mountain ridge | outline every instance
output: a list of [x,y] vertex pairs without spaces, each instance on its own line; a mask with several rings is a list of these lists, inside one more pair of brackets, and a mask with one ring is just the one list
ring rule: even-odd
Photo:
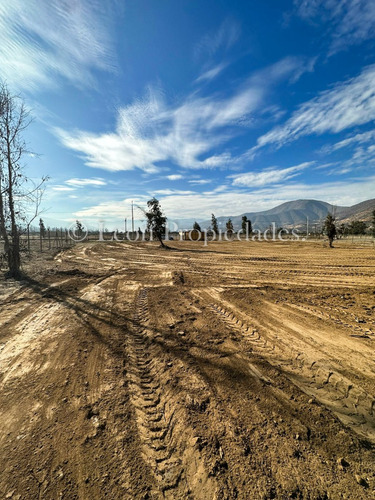
[[[235,230],[241,228],[242,216],[246,215],[251,220],[253,228],[263,230],[273,223],[277,226],[286,228],[291,227],[306,226],[306,224],[320,226],[323,224],[324,220],[328,213],[333,213],[338,223],[348,223],[354,220],[362,220],[368,223],[371,219],[371,214],[375,207],[375,199],[366,200],[351,206],[337,206],[323,201],[311,199],[302,199],[285,202],[266,211],[252,212],[244,212],[239,215],[217,217],[219,229],[224,229],[228,218],[231,218]],[[203,229],[208,228],[211,224],[211,220],[205,220],[199,223]]]

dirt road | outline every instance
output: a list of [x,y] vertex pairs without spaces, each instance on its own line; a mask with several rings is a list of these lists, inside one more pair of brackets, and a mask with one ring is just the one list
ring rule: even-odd
[[82,244],[59,254],[41,270],[35,268],[20,286],[3,283],[0,288],[0,498],[21,499],[275,499],[375,499],[375,256],[374,249],[350,246],[328,249],[321,243],[299,242],[227,243],[171,242],[172,250],[163,251],[151,243],[140,244],[110,242]]

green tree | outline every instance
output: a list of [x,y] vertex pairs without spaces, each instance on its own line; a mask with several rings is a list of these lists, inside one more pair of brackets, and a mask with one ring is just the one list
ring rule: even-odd
[[201,232],[201,228],[198,222],[195,221],[193,227],[193,229]]
[[219,233],[218,224],[217,219],[214,214],[212,214],[211,219],[211,226],[213,231],[217,234]]
[[40,218],[39,222],[40,234],[42,238],[45,238],[46,232],[45,224],[44,223],[43,219]]
[[327,235],[329,242],[330,249],[331,248],[333,248],[333,241],[336,235],[336,231],[335,218],[329,212],[325,220],[324,227],[325,234]]
[[165,248],[165,246],[162,238],[165,236],[167,218],[166,218],[163,213],[159,202],[155,197],[147,202],[148,210],[145,214],[147,219],[147,230],[154,233],[159,241],[162,247]]
[[246,234],[251,234],[252,232],[252,225],[251,220],[248,219],[246,215],[242,216],[242,231]]
[[233,224],[231,219],[229,218],[227,222],[226,223],[226,228],[227,232],[231,234],[232,232],[233,234]]
[[76,232],[79,238],[82,236],[83,230],[84,228],[82,223],[78,220],[76,220]]
[[343,222],[337,229],[337,233],[338,237],[342,238],[346,234],[347,234],[348,229],[346,225]]
[[349,225],[349,233],[353,235],[361,235],[366,233],[367,226],[365,222],[363,221],[352,221]]

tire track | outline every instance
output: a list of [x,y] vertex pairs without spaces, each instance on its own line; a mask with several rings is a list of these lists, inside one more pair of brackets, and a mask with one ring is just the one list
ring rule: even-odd
[[258,330],[239,318],[235,314],[218,303],[210,303],[209,307],[212,312],[231,329],[240,333],[251,345],[253,352],[265,359],[272,365],[283,370],[291,381],[307,394],[313,396],[321,403],[335,413],[340,420],[362,436],[375,443],[375,398],[338,372],[332,369],[328,364],[309,359],[301,352],[293,351],[291,347],[287,348],[280,343],[271,341],[260,334]]
[[129,380],[133,405],[140,436],[143,444],[143,454],[145,461],[149,464],[163,497],[169,491],[178,488],[183,475],[183,469],[181,461],[177,454],[173,441],[173,430],[175,425],[174,412],[167,412],[167,404],[163,397],[161,385],[158,379],[160,374],[155,362],[154,349],[150,340],[150,333],[146,326],[148,319],[147,294],[146,289],[142,289],[137,297],[133,322],[133,334],[128,343],[129,358],[132,366],[131,373]]
[[[136,298],[135,310],[132,325],[132,334],[128,336],[127,345],[129,364],[127,375],[130,391],[130,395],[142,448],[142,456],[151,469],[155,482],[155,489],[152,493],[156,498],[179,499],[204,498],[207,491],[214,492],[217,488],[215,481],[207,472],[201,454],[197,451],[194,429],[189,426],[186,417],[186,408],[183,403],[186,399],[186,394],[178,387],[173,386],[160,348],[161,336],[148,326],[149,318],[147,290],[143,287]],[[203,489],[203,485],[209,490]]]

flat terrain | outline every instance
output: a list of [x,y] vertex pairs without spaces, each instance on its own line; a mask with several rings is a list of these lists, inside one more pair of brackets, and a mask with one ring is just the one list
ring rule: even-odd
[[31,266],[30,278],[19,285],[0,282],[0,499],[223,499],[375,499],[375,249],[347,244],[330,249],[321,242],[257,242],[213,243],[171,242],[171,250],[163,250],[153,243],[140,244],[108,242],[82,244],[56,255],[54,259]]

